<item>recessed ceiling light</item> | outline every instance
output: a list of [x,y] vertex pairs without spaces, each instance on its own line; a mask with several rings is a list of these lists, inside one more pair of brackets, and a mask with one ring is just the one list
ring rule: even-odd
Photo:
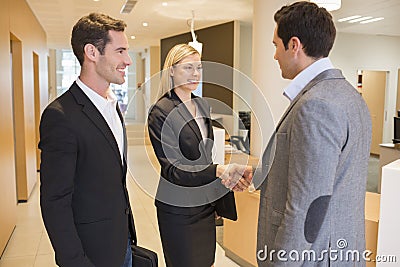
[[168,3],[166,2],[162,2],[162,6],[164,6],[164,7],[168,6]]
[[367,20],[362,21],[359,23],[364,24],[378,21],[385,19],[382,17],[378,17],[380,18],[374,18]]
[[365,16],[367,17],[363,17],[355,19],[349,21],[347,22],[352,23],[359,22],[364,20],[368,20],[372,18],[371,16]]
[[130,35],[130,39],[134,40],[135,38],[136,40],[136,36],[132,35],[131,37]]
[[148,24],[147,22],[143,22],[142,24],[145,28],[146,26],[147,28]]
[[361,24],[365,24],[382,20],[385,18],[381,17],[377,18],[370,17],[372,16],[367,16],[363,17],[359,15],[354,15],[352,16],[347,17],[340,19],[338,19],[338,22],[343,22],[354,23],[358,22]]
[[130,0],[126,0],[122,7],[120,11],[121,14],[129,14],[132,10],[136,4],[137,2],[138,1]]
[[95,2],[99,2],[101,0],[92,0]]
[[358,15],[353,15],[355,16],[351,16],[340,19],[338,19],[338,22],[343,22],[359,18],[362,16]]

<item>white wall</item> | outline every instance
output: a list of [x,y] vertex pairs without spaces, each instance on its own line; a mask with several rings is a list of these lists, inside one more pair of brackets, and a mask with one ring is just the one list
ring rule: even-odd
[[356,86],[357,80],[357,70],[370,70],[389,71],[385,100],[385,106],[386,118],[384,122],[383,139],[383,143],[391,143],[393,136],[393,118],[395,113],[397,90],[398,70],[400,67],[400,37],[377,36],[345,33],[338,33],[336,41],[332,51],[330,57],[335,67],[342,69],[344,75],[353,86]]
[[128,83],[128,104],[127,109],[125,115],[125,119],[128,120],[144,121],[142,111],[140,114],[140,110],[144,110],[144,102],[143,97],[140,92],[137,91],[137,86],[138,82],[137,78],[138,74],[141,78],[140,73],[141,70],[140,65],[138,68],[138,57],[141,64],[141,60],[139,57],[137,52],[130,51],[129,54],[132,60],[132,65],[128,68],[128,72],[126,76]]
[[56,73],[56,50],[54,49],[49,49],[49,55],[48,64],[49,62],[48,69],[48,74],[49,82],[48,80],[49,85],[48,94],[48,102],[46,103],[49,103],[54,100],[57,96]]
[[236,78],[237,86],[235,86],[234,103],[234,109],[236,112],[241,111],[250,111],[250,108],[252,96],[251,88],[248,88],[248,84],[247,77],[251,80],[252,68],[252,29],[251,25],[240,23],[240,31],[238,40],[239,44],[238,48],[239,52],[239,56],[235,54],[235,57],[238,56],[238,65],[235,67],[238,72]]
[[140,60],[140,65],[143,73],[141,74],[143,78],[145,79],[141,81],[143,84],[142,90],[145,90],[142,92],[144,96],[144,108],[143,115],[144,113],[144,118],[147,118],[148,111],[152,103],[151,100],[151,96],[152,94],[150,84],[150,53],[149,48],[145,48],[143,52],[139,53],[139,57],[138,60]]
[[240,21],[234,21],[234,41],[233,84],[233,115],[218,114],[221,118],[221,122],[229,134],[234,135],[238,135],[238,111],[251,111],[252,90],[255,88],[251,83],[252,52],[252,28],[251,24],[247,24]]

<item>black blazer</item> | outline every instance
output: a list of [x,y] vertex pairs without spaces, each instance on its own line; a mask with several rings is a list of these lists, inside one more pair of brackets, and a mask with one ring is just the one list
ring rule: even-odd
[[[101,114],[94,105],[78,86],[75,82],[69,90],[49,105],[43,113],[40,125],[40,143],[41,155],[40,178],[41,182],[40,201],[43,220],[56,254],[56,261],[58,265],[75,267],[80,266],[121,266],[124,260],[128,239],[128,228],[132,230],[133,221],[126,184],[126,137],[124,124],[125,154],[122,162],[116,141],[110,129]],[[122,122],[122,117],[118,109],[119,114]]]
[[211,206],[216,206],[219,202],[229,210],[234,212],[232,220],[237,218],[233,193],[224,187],[216,176],[216,165],[212,162],[213,132],[209,104],[203,99],[192,95],[192,99],[196,102],[198,110],[205,120],[208,132],[208,140],[204,143],[199,127],[191,114],[173,90],[172,90],[158,100],[156,104],[151,107],[148,118],[148,125],[150,140],[161,167],[160,180],[155,203],[158,208],[169,212],[179,214],[194,215]]

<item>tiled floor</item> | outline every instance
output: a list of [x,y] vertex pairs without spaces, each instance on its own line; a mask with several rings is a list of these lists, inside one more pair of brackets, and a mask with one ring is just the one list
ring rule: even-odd
[[[128,182],[127,184],[134,215],[139,244],[157,252],[160,260],[160,267],[165,266],[158,229],[155,209],[151,195],[155,192],[154,187],[158,175],[157,164],[150,147],[138,146],[129,146],[129,165],[132,175],[128,175]],[[39,189],[37,185],[27,203],[19,204],[17,209],[18,215],[17,224],[13,234],[0,260],[0,267],[51,267],[56,266],[54,259],[54,253],[41,219],[39,204]],[[236,267],[239,266],[225,256],[222,248],[217,244],[216,260],[215,267]]]

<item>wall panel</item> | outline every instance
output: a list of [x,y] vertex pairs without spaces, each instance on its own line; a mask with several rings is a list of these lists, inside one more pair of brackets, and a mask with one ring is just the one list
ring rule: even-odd
[[[41,111],[47,103],[48,88],[47,59],[48,55],[45,32],[32,12],[25,0],[0,0],[0,108],[0,168],[1,172],[0,181],[0,255],[2,254],[7,243],[17,222],[16,166],[15,161],[16,156],[24,158],[26,166],[20,167],[26,170],[26,176],[25,183],[27,200],[37,181],[36,162],[36,125],[35,118],[33,53],[38,54],[39,84],[39,105]],[[13,101],[12,78],[12,70],[10,56],[10,39],[11,33],[21,41],[22,80],[21,84],[23,93],[20,100],[23,106],[23,119],[22,126],[24,130],[23,136],[25,151],[20,154],[16,154],[14,147]]]
[[22,42],[23,90],[24,120],[24,134],[25,150],[24,155],[17,155],[25,157],[26,179],[26,199],[21,199],[27,201],[37,181],[37,169],[36,146],[37,148],[36,136],[37,120],[35,120],[34,68],[33,53],[38,54],[39,74],[39,86],[40,94],[39,98],[41,101],[39,109],[42,110],[43,106],[47,104],[48,81],[47,70],[47,59],[48,53],[46,41],[46,34],[42,27],[32,12],[30,8],[24,0],[13,0],[10,5],[10,32],[18,38]]
[[16,224],[16,189],[15,180],[14,157],[13,125],[12,106],[12,100],[10,54],[9,19],[9,0],[0,0],[1,5],[0,12],[0,109],[0,168],[1,172],[0,181],[0,255],[1,255]]

